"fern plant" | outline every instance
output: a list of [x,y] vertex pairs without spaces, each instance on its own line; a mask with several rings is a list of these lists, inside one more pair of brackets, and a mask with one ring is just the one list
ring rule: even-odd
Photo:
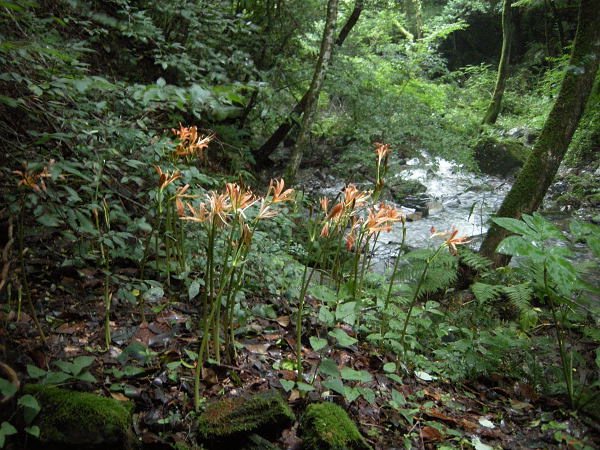
[[[512,256],[520,257],[520,265],[530,281],[529,285],[546,304],[551,314],[556,336],[556,341],[561,361],[562,374],[571,406],[576,407],[573,373],[573,364],[574,350],[567,347],[569,316],[577,315],[582,306],[579,301],[583,292],[595,289],[581,279],[579,271],[570,260],[576,255],[565,245],[570,240],[557,227],[548,221],[539,212],[532,215],[523,215],[522,220],[507,218],[498,218],[492,219],[499,225],[516,234],[505,238],[497,248],[497,252]],[[569,229],[575,240],[585,240],[596,258],[600,257],[600,227],[590,224],[574,221]],[[509,292],[503,291],[512,299],[522,306],[526,304],[527,291],[525,287],[513,288]],[[492,295],[494,290],[482,286],[478,287],[479,294]]]

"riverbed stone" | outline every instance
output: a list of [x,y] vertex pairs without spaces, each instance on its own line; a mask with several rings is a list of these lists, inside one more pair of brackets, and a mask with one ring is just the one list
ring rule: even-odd
[[529,149],[519,141],[510,139],[502,139],[489,136],[486,136],[479,139],[474,148],[474,158],[482,173],[506,177],[510,175],[514,175],[517,170],[522,167],[527,158],[529,153]]
[[115,450],[129,450],[135,447],[135,442],[131,431],[133,403],[129,402],[122,402],[95,394],[72,391],[44,385],[29,384],[24,386],[23,393],[32,395],[37,399],[41,408],[32,425],[37,425],[40,429],[39,439],[33,443],[32,448],[97,450],[109,448]]
[[277,390],[268,390],[251,396],[229,397],[210,403],[199,419],[199,433],[203,443],[210,447],[226,448],[225,446],[242,448],[248,441],[248,436],[255,433],[264,437],[272,438],[277,436],[294,421],[295,417],[288,404]]
[[341,450],[345,449],[358,450],[367,450],[372,448],[362,436],[353,422],[343,408],[333,403],[316,403],[308,406],[301,420],[299,431],[299,435],[304,441],[303,448],[307,449],[326,450]]
[[419,194],[424,194],[427,190],[426,186],[415,180],[402,180],[401,182],[397,182],[389,186],[391,195],[391,199],[395,202],[408,207],[415,207],[407,205],[406,203],[411,201],[411,197],[413,202],[422,200],[423,203],[429,200],[429,196],[422,196]]

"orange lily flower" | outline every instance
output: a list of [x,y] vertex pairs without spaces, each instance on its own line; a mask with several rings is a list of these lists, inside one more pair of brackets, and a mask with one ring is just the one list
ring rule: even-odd
[[273,196],[271,200],[271,204],[288,201],[294,201],[292,195],[295,189],[288,189],[284,191],[285,183],[283,177],[279,180],[271,180],[266,196],[267,198],[271,190],[273,190]]
[[356,186],[350,183],[344,190],[344,206],[352,210],[359,208],[364,205],[372,193],[369,191],[362,191],[358,190]]
[[161,168],[157,165],[153,165],[156,171],[159,176],[159,181],[158,186],[161,191],[165,189],[168,185],[172,183],[176,180],[181,177],[181,172],[177,171],[170,175],[168,172],[163,172]]
[[39,193],[42,191],[46,192],[46,186],[43,178],[50,178],[49,168],[55,163],[55,159],[51,159],[47,165],[43,167],[41,171],[37,174],[31,171],[27,171],[28,165],[27,161],[22,163],[24,171],[16,170],[12,172],[21,177],[21,178],[17,184],[18,187],[22,185],[30,188]]
[[384,143],[375,142],[374,144],[376,147],[375,152],[378,156],[378,163],[377,163],[379,166],[384,159],[387,163],[387,158],[389,154],[391,151],[390,144],[382,144]]
[[177,147],[174,153],[177,156],[193,156],[194,154],[198,154],[202,157],[202,150],[208,147],[209,143],[214,139],[214,135],[199,135],[196,126],[189,127],[183,127],[181,124],[179,130],[172,129],[173,133],[178,136],[181,142]]
[[457,253],[457,245],[463,245],[472,242],[466,236],[460,237],[456,237],[458,233],[458,230],[454,225],[450,231],[441,232],[437,232],[433,226],[430,230],[432,233],[431,237],[438,237],[447,238],[443,245],[449,247],[449,251],[454,255],[458,254]]
[[258,200],[252,193],[251,191],[242,189],[240,186],[234,183],[226,183],[226,191],[230,201],[232,211],[236,214],[239,212],[241,216],[245,218],[244,211]]

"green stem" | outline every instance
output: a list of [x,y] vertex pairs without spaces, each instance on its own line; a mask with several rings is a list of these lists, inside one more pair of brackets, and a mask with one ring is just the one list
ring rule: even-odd
[[404,322],[401,334],[400,341],[400,345],[402,349],[404,358],[406,355],[406,347],[405,340],[406,332],[411,316],[412,312],[417,301],[419,296],[420,290],[425,279],[430,265],[440,252],[446,245],[442,244],[431,257],[427,259],[426,264],[420,277],[411,301],[410,307]]
[[567,356],[567,350],[565,349],[561,323],[558,319],[555,305],[552,297],[552,293],[548,285],[548,279],[547,268],[544,264],[544,288],[546,292],[546,296],[552,315],[561,359],[563,375],[566,385],[571,408],[574,408],[574,391],[572,371],[572,357]]
[[383,315],[384,313],[384,320],[382,320],[382,324],[381,333],[382,337],[386,334],[389,328],[389,318],[390,318],[388,310],[395,279],[399,265],[401,255],[403,251],[406,235],[406,228],[403,223],[402,236],[402,241],[399,247],[396,259],[392,273],[390,278],[388,290],[384,304]]

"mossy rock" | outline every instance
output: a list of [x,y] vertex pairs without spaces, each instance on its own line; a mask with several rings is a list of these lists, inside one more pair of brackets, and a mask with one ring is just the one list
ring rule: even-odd
[[304,441],[303,448],[321,450],[341,450],[345,449],[362,450],[372,449],[370,446],[359,432],[356,426],[351,420],[346,412],[338,405],[331,403],[316,403],[308,406],[301,420],[299,431],[299,435]]
[[482,173],[504,177],[515,174],[516,170],[522,167],[528,156],[530,151],[525,145],[518,141],[510,139],[500,139],[488,136],[479,139],[475,145],[474,152],[474,158],[478,165]]
[[[415,180],[403,180],[396,184],[391,185],[389,188],[392,200],[397,203],[402,204],[410,197],[414,197],[424,193],[427,191],[427,188],[421,183]],[[429,200],[427,196],[425,196],[425,201]]]
[[221,447],[226,443],[230,445],[237,445],[240,449],[243,442],[247,441],[248,436],[255,433],[265,437],[276,437],[296,419],[288,404],[277,390],[269,390],[247,397],[230,397],[210,403],[199,419],[199,434],[208,447],[217,444]]
[[32,395],[38,400],[41,410],[35,419],[33,424],[40,428],[40,436],[37,443],[40,448],[49,449],[79,449],[92,450],[110,448],[114,450],[120,449],[127,450],[134,448],[134,443],[131,428],[132,421],[131,416],[134,404],[130,402],[124,403],[108,398],[93,394],[71,391],[43,385],[31,385],[24,386],[23,393]]

